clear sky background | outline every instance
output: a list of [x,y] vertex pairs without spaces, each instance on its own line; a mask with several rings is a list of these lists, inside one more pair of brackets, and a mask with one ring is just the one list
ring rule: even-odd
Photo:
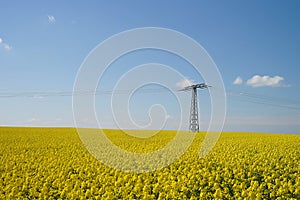
[[[284,133],[300,133],[300,65],[300,0],[280,1],[273,0],[265,1],[100,1],[26,1],[2,0],[0,14],[0,126],[74,126],[72,112],[72,96],[69,95],[72,91],[77,72],[81,64],[90,51],[101,42],[113,35],[129,29],[143,27],[162,27],[176,30],[190,36],[204,47],[217,65],[224,81],[227,94],[227,116],[224,131],[254,131]],[[157,51],[143,51],[119,60],[112,68],[106,82],[98,86],[104,90],[111,90],[119,76],[125,71],[138,64],[154,62],[167,64],[183,72],[187,79],[201,83],[201,77],[194,76],[194,72],[187,67],[187,63],[174,56]],[[172,96],[166,91],[150,93],[141,91],[133,96],[130,105],[132,116],[141,126],[148,123],[147,111],[154,102],[165,105],[169,122],[166,128],[171,130],[178,123],[176,103],[172,103]],[[109,94],[98,94],[96,100],[103,103],[95,106],[102,112],[96,114],[106,128],[115,128],[110,109]],[[200,91],[199,96],[201,112],[201,129],[206,129],[209,117],[206,104],[209,100],[208,91]],[[186,106],[190,106],[190,94],[186,92]],[[187,128],[189,116],[185,112],[186,118],[183,122]]]

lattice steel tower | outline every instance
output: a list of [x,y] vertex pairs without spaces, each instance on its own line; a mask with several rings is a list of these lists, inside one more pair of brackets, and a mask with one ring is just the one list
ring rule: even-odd
[[203,83],[199,84],[197,84],[185,87],[186,88],[181,89],[181,91],[187,91],[192,90],[191,106],[190,111],[190,121],[189,130],[192,132],[199,132],[199,124],[198,107],[197,94],[197,90],[198,88],[203,89],[208,88],[209,86]]

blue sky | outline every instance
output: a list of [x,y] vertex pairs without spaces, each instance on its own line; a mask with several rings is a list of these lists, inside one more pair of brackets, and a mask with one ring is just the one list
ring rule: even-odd
[[[300,81],[299,77],[300,49],[300,2],[296,0],[284,1],[105,1],[1,1],[0,24],[0,111],[0,126],[74,126],[72,112],[72,96],[57,95],[57,91],[68,94],[72,91],[77,72],[81,64],[92,49],[110,36],[129,29],[144,27],[162,27],[176,30],[190,36],[205,48],[219,68],[227,93],[227,116],[224,131],[251,131],[300,133]],[[108,78],[98,87],[110,91],[120,75],[136,65],[152,62],[167,64],[182,72],[187,78],[198,82],[202,81],[201,77],[197,77],[184,61],[168,53],[147,50],[130,55],[117,61],[108,73]],[[144,126],[148,121],[147,109],[154,104],[163,104],[167,110],[167,117],[170,122],[166,128],[172,129],[174,124],[178,123],[176,103],[171,103],[173,98],[167,91],[157,93],[137,92],[130,102],[133,117]],[[96,114],[106,127],[116,127],[111,114],[109,95],[103,94],[96,97],[98,104],[94,106],[102,112]],[[201,128],[206,129],[209,116],[209,95],[207,91],[199,91],[201,115]],[[186,93],[186,104],[189,108],[190,94]],[[189,116],[187,115],[183,123],[187,126]],[[119,94],[119,101],[123,101],[122,94]],[[237,77],[241,78],[233,84]]]

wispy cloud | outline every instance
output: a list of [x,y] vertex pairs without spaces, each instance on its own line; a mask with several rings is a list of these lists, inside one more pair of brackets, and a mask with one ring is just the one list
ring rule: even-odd
[[7,44],[3,44],[4,49],[8,51],[10,51],[12,48],[13,47]]
[[236,85],[241,85],[243,82],[242,78],[239,76],[234,80],[233,84]]
[[46,97],[39,95],[35,95],[31,98],[38,99],[44,99]]
[[226,124],[229,125],[249,125],[253,126],[258,125],[267,125],[271,126],[278,125],[283,125],[292,126],[299,125],[299,121],[298,119],[294,117],[280,116],[272,116],[274,117],[266,116],[243,116],[233,117],[235,116],[228,117],[227,115],[226,120]]
[[195,81],[191,79],[186,78],[184,79],[183,79],[179,81],[176,83],[176,87],[180,88],[178,89],[183,89],[183,88],[194,84],[195,82]]
[[0,47],[3,48],[4,48],[4,50],[8,51],[12,50],[12,46],[6,43],[5,44],[3,40],[0,36]]
[[56,22],[56,18],[52,15],[48,15],[47,18],[48,16],[48,22],[51,23],[55,23]]
[[254,76],[248,80],[247,80],[246,84],[253,87],[276,87],[285,86],[287,85],[283,85],[282,80],[283,82],[284,78],[280,76],[276,76],[272,77],[267,75],[262,76],[258,75],[256,75]]
[[165,119],[170,119],[172,116],[168,114],[165,116]]
[[34,117],[31,118],[26,121],[30,123],[33,122],[38,122],[40,120]]

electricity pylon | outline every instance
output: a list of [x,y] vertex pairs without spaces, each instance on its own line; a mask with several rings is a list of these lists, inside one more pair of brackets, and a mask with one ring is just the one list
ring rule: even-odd
[[210,87],[204,83],[200,83],[202,84],[197,84],[185,87],[179,91],[188,91],[192,90],[191,106],[190,111],[190,121],[189,130],[192,132],[199,132],[199,127],[198,110],[197,92],[198,87],[200,89],[204,89]]

